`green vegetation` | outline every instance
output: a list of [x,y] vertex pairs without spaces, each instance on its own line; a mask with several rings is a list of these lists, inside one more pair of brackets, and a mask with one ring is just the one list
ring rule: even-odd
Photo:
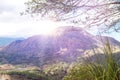
[[61,62],[54,64],[50,64],[45,66],[41,69],[37,67],[32,66],[28,67],[25,67],[21,65],[22,66],[18,65],[14,66],[15,68],[16,69],[8,70],[1,70],[0,73],[2,75],[6,74],[11,76],[12,77],[19,76],[17,77],[24,78],[26,80],[62,80],[62,79],[67,73],[67,71],[66,71],[68,67],[69,67],[67,63]]
[[[15,77],[18,76],[18,78],[22,78],[26,80],[51,80],[49,79],[51,77],[46,75],[44,72],[38,69],[34,69],[34,70],[6,70],[6,71],[0,71],[0,73],[1,75],[5,75],[6,74],[6,75],[10,75],[11,77]],[[19,79],[18,79],[19,80]],[[21,80],[21,79],[20,80]]]
[[105,60],[104,58],[105,63],[99,63],[98,58],[97,56],[96,58],[93,62],[93,60],[90,60],[90,58],[85,59],[84,63],[80,64],[82,65],[77,65],[72,68],[69,72],[67,76],[65,76],[63,80],[120,80],[119,74],[120,70],[120,68],[113,56],[113,51],[111,46],[107,40],[106,44],[103,49],[104,54],[105,58]]
[[23,77],[27,79],[36,80],[48,80],[49,78],[50,77],[46,77],[44,73],[40,71],[10,71],[6,73],[9,75],[14,76],[15,76],[15,75]]
[[[13,67],[16,69],[10,70],[1,70],[0,73],[3,74],[7,74],[14,77],[15,76],[17,76],[25,78],[27,80],[120,80],[120,67],[119,60],[116,59],[119,59],[119,51],[116,52],[118,53],[114,53],[114,51],[108,40],[107,41],[104,47],[102,47],[102,51],[95,49],[93,49],[93,53],[95,54],[91,55],[87,54],[88,55],[84,57],[82,61],[75,62],[71,64],[70,64],[63,62],[59,62],[52,64],[47,64],[41,67],[41,69],[37,67],[29,66],[28,67],[23,65],[17,65]],[[101,53],[102,52],[104,53]]]
[[59,62],[55,64],[50,65],[52,64],[46,66],[46,67],[43,68],[43,71],[49,76],[51,76],[51,80],[62,80],[62,79],[67,73],[67,69],[69,68],[69,64],[68,64],[64,62]]

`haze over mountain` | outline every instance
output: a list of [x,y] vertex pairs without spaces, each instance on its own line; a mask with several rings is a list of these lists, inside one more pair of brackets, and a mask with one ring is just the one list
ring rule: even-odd
[[25,38],[17,38],[5,37],[0,37],[0,46],[5,46],[16,40],[23,40]]
[[[92,48],[97,48],[101,46],[105,40],[106,37],[105,36],[100,38],[101,37],[91,35],[91,34],[82,29],[78,27],[74,27],[70,26],[72,27],[63,27],[57,28],[55,32],[52,33],[52,35],[38,35],[27,38],[29,39],[21,40],[17,40],[13,42],[7,46],[2,49],[0,56],[1,56],[0,59],[4,61],[1,63],[19,64],[24,64],[41,65],[53,63],[58,61],[62,61],[69,62],[76,61],[79,56],[83,55],[84,51],[94,49]],[[111,44],[111,45],[116,46],[120,46],[120,42],[110,37],[107,37],[109,40]]]

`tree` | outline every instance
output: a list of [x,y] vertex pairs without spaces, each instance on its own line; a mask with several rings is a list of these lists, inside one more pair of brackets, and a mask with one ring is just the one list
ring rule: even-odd
[[74,23],[80,24],[82,26],[88,27],[99,26],[104,25],[108,27],[106,28],[110,28],[113,27],[117,29],[115,30],[119,30],[120,28],[119,26],[115,26],[120,20],[120,0],[34,0],[30,1],[26,3],[27,7],[26,12],[32,14],[32,15],[35,14],[40,14],[40,16],[49,17],[52,19],[59,21],[63,20],[66,21],[66,20]]

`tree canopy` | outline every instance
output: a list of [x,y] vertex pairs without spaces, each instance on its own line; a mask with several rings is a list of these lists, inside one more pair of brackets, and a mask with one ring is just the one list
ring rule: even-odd
[[43,17],[43,16],[46,17],[50,17],[52,19],[59,21],[63,20],[67,21],[65,20],[75,23],[80,24],[82,26],[88,27],[99,26],[104,25],[108,27],[106,28],[112,28],[110,27],[114,28],[113,27],[117,30],[119,30],[120,28],[120,26],[115,26],[120,20],[120,0],[32,0],[26,3],[27,7],[26,12],[32,14],[32,15],[35,14],[35,15],[38,14]]

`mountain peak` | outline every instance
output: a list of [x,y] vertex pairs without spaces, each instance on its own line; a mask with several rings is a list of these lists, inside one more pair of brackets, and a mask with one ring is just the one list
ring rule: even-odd
[[[57,28],[54,34],[57,36],[50,36],[44,35],[46,36],[40,35],[38,35],[30,37],[27,39],[20,41],[22,40],[18,40],[13,42],[7,46],[2,50],[3,53],[8,54],[11,56],[10,60],[8,60],[9,63],[16,64],[24,63],[28,64],[32,64],[36,65],[36,62],[39,65],[44,65],[42,64],[52,62],[59,61],[63,61],[68,62],[75,61],[81,54],[82,56],[85,50],[89,50],[93,48],[97,48],[101,45],[102,41],[96,36],[94,36],[84,30],[84,29],[77,27],[69,26],[71,27],[63,27]],[[120,45],[120,42],[119,42],[112,38],[108,37],[111,41],[111,43],[115,45],[116,46]],[[104,38],[106,37],[101,37]],[[11,59],[12,57],[12,61]]]

